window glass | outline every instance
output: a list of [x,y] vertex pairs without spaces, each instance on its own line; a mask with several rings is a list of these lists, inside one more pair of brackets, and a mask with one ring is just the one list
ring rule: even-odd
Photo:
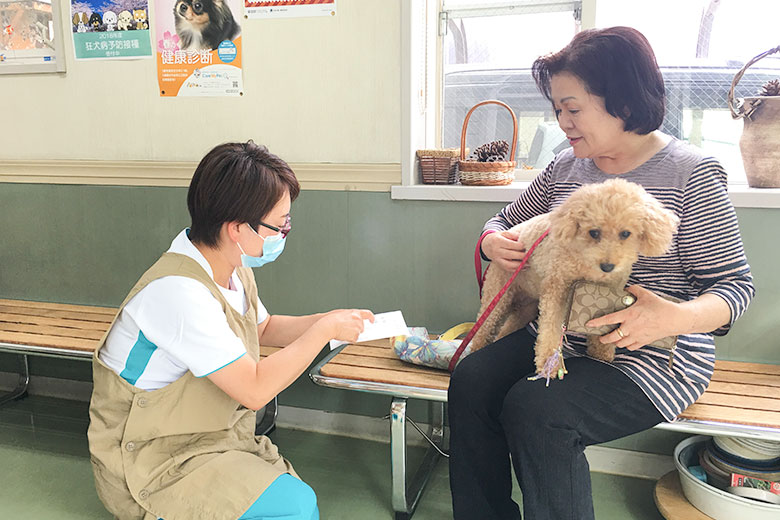
[[[730,182],[745,183],[738,143],[742,130],[742,122],[733,120],[727,105],[728,92],[735,75],[750,58],[779,44],[777,22],[780,18],[780,0],[597,0],[596,26],[628,25],[640,30],[653,46],[664,77],[667,93],[667,109],[662,131],[690,142],[722,161],[729,172]],[[575,12],[580,2],[543,4],[516,2],[517,15],[505,3],[498,9],[495,2],[484,2],[485,9],[464,9],[481,3],[447,0],[443,9],[448,13],[442,51],[443,68],[441,126],[442,146],[459,147],[462,124],[468,109],[484,99],[498,99],[510,105],[518,117],[519,131],[516,158],[520,167],[543,168],[556,153],[568,145],[563,134],[558,128],[548,102],[538,93],[530,73],[530,65],[538,56],[561,49],[580,28]],[[469,122],[467,146],[471,149],[496,139],[511,140],[511,119],[502,108],[487,106],[476,111]],[[766,81],[780,77],[780,53],[764,59],[750,67],[737,86],[736,97],[755,95]]]
[[[647,2],[639,0],[597,0],[596,25],[602,27],[625,25],[636,28],[646,36],[653,47],[667,87],[667,113],[663,128],[666,132],[695,144],[721,161],[728,170],[731,183],[746,183],[738,145],[742,130],[742,122],[733,120],[727,105],[728,91],[737,72],[753,57],[780,44],[776,20],[780,19],[780,2],[773,0],[654,0],[650,9]],[[736,97],[756,95],[766,81],[780,77],[780,56],[776,54],[760,61],[749,68],[737,85]]]
[[[576,33],[578,26],[572,10],[553,12],[533,12],[515,15],[491,15],[448,18],[443,44],[442,144],[446,147],[459,147],[463,121],[469,109],[479,102],[488,99],[496,99],[507,103],[517,115],[519,130],[516,159],[520,166],[543,167],[554,155],[553,149],[565,143],[565,137],[555,122],[550,105],[537,90],[530,73],[530,66],[537,57],[564,46]],[[511,143],[512,129],[511,118],[505,110],[492,104],[477,110],[470,119],[466,146],[473,150],[480,145],[499,138]]]

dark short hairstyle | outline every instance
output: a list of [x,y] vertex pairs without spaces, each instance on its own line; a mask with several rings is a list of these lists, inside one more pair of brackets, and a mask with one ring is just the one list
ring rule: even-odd
[[300,187],[293,171],[286,162],[268,151],[265,146],[256,144],[251,140],[245,143],[227,143],[216,146],[203,157],[195,171],[190,184],[187,197],[188,208],[191,218],[190,241],[212,247],[217,246],[221,225],[226,222],[246,222],[254,228],[258,227],[263,219],[287,192],[293,201],[299,195]]
[[643,135],[658,129],[663,122],[665,107],[665,91],[663,79],[653,51],[647,39],[638,31],[629,27],[619,27],[585,30],[576,35],[566,47],[555,53],[540,57],[533,63],[532,74],[540,91],[548,100],[552,101],[550,86],[552,76],[566,72],[572,74],[580,79],[589,93],[604,98],[607,113],[624,120],[624,130]]

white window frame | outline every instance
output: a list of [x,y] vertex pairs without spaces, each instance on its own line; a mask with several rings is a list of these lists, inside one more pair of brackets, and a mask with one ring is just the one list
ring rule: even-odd
[[[496,202],[510,202],[516,199],[527,187],[538,170],[529,171],[510,185],[500,186],[426,185],[417,182],[419,176],[415,154],[418,149],[435,148],[440,139],[440,129],[442,65],[442,40],[439,36],[441,0],[401,0],[401,173],[402,185],[391,186],[391,198],[398,200],[436,200]],[[729,196],[736,207],[755,208],[780,208],[780,188],[752,188],[746,185],[729,185]],[[586,29],[595,27],[596,4],[599,0],[582,0],[581,17],[581,28]],[[542,0],[539,2],[549,4],[551,0]],[[498,6],[509,2],[494,2]],[[572,4],[562,0],[560,4]]]

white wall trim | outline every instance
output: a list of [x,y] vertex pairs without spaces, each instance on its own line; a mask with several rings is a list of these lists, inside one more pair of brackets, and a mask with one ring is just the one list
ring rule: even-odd
[[728,185],[729,196],[734,206],[742,208],[780,208],[780,188],[752,188],[746,185]]
[[[286,406],[279,406],[277,424],[281,428],[301,430],[362,439],[385,443],[389,443],[390,426],[388,420],[382,418]],[[598,446],[590,446],[585,452],[592,471],[645,479],[656,480],[674,468],[673,460],[671,456]],[[82,401],[88,401],[91,395],[92,383],[40,376],[31,377],[30,394]],[[18,377],[15,373],[0,372],[0,391],[9,390],[15,386]],[[407,432],[408,445],[417,447],[426,446],[426,441],[410,426]],[[424,432],[428,430],[428,425],[421,422],[424,417],[413,417]]]
[[[401,164],[390,164],[291,163],[303,190],[390,192],[394,200],[508,202],[515,200],[529,185],[525,177],[507,186],[419,185],[401,185]],[[17,183],[183,187],[188,186],[197,163],[192,162],[71,160],[0,160],[0,183]],[[780,188],[752,188],[745,185],[729,185],[729,195],[735,207],[748,208],[780,208]]]
[[[29,395],[38,395],[63,399],[79,401],[90,401],[93,386],[91,382],[79,381],[41,376],[31,376],[28,391]],[[18,373],[8,372],[0,372],[0,392],[10,391],[15,388],[19,377]]]
[[[278,406],[277,426],[283,428],[315,432],[349,437],[385,443],[389,443],[390,426],[389,420],[378,417],[374,417],[287,406]],[[413,446],[421,446],[425,444],[425,440],[410,428],[408,436],[408,443]],[[423,431],[427,431],[427,425],[420,425]]]
[[[530,182],[516,181],[510,185],[504,186],[474,186],[452,185],[427,185],[391,186],[391,197],[395,200],[425,200],[458,201],[499,202],[507,203],[515,200],[529,186]],[[746,185],[730,185],[728,189],[730,198],[734,206],[740,208],[780,208],[780,188],[752,188]]]
[[598,446],[588,446],[585,451],[586,457],[589,463],[591,471],[602,473],[625,476],[656,481],[669,472],[675,470],[675,465],[673,461],[673,456]]
[[[149,161],[58,160],[0,160],[0,182],[23,183],[110,185],[180,187],[188,187],[197,162]],[[391,187],[401,182],[400,164],[369,164],[303,163],[290,163],[304,190],[366,191],[379,192],[389,192]]]
[[[387,419],[284,406],[280,406],[277,425],[282,428],[295,429],[370,440],[389,444],[390,425]],[[589,446],[585,452],[591,471],[652,480],[656,480],[675,468],[672,456],[649,453],[598,446]],[[411,446],[427,446],[426,441],[410,426],[407,430],[407,444]],[[422,430],[427,432],[429,425],[416,421]]]

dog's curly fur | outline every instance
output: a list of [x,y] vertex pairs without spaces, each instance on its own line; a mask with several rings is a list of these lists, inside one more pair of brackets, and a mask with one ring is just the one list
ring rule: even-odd
[[[661,256],[667,251],[679,222],[676,215],[665,208],[639,185],[620,179],[612,179],[603,183],[586,185],[575,191],[563,204],[547,214],[537,216],[512,228],[519,236],[519,241],[529,248],[548,228],[551,232],[537,247],[522,270],[473,339],[472,352],[526,325],[538,315],[538,335],[535,346],[535,361],[537,373],[541,373],[546,361],[558,349],[567,306],[569,288],[576,280],[585,280],[623,289],[638,255]],[[481,301],[480,316],[496,294],[513,274],[494,266],[487,272]],[[597,336],[588,337],[588,355],[610,362],[614,358],[615,344],[601,344]]]

